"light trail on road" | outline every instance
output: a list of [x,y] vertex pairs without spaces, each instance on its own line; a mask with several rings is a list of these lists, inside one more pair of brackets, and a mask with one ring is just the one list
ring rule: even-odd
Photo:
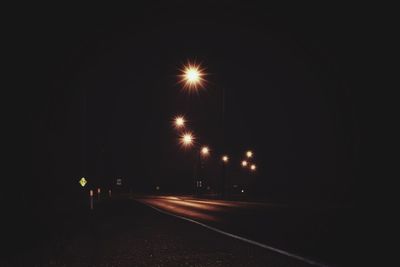
[[[279,248],[273,247],[257,241],[224,230],[226,225],[228,229],[235,223],[230,223],[230,216],[236,213],[240,213],[247,210],[253,210],[259,208],[270,208],[275,206],[262,203],[239,202],[233,201],[211,200],[202,200],[186,197],[164,196],[148,196],[146,197],[134,198],[138,201],[153,208],[158,211],[167,214],[199,225],[208,229],[219,233],[242,241],[286,256],[315,266],[329,266],[319,262],[287,251]],[[256,230],[255,226],[250,223],[244,223],[245,227]],[[262,228],[258,230],[262,232]]]

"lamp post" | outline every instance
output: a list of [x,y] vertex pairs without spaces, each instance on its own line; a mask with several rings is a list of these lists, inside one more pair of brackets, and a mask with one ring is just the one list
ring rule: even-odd
[[[183,85],[183,89],[189,92],[189,93],[196,92],[201,88],[203,88],[206,82],[205,78],[206,74],[204,68],[199,64],[188,62],[181,70],[181,74],[179,75],[180,81]],[[226,97],[225,88],[221,87],[222,98],[221,105],[221,141],[222,151],[225,151],[225,117],[226,101]],[[222,189],[221,194],[224,198],[225,194],[225,190],[226,174],[225,167],[222,167],[221,174]]]
[[227,190],[227,183],[226,178],[227,166],[229,162],[229,158],[228,155],[223,155],[221,159],[222,160],[221,177],[221,194],[223,198],[227,197],[229,194],[229,190]]
[[200,193],[202,189],[204,186],[204,177],[205,175],[203,170],[204,166],[204,160],[208,157],[210,156],[210,150],[208,146],[202,146],[198,148],[198,151],[196,150],[197,159],[196,164],[196,171],[194,176],[195,184],[195,193]]
[[[198,152],[195,148],[196,153],[196,157],[195,162],[193,168],[193,193],[196,194],[198,185],[197,177],[199,174],[199,163],[201,160],[201,156],[203,155],[205,156],[209,154],[209,150],[208,147],[204,147],[200,150]],[[188,131],[184,132],[180,135],[179,141],[181,145],[184,149],[187,149],[192,147],[195,146],[195,139],[196,139],[193,133]]]

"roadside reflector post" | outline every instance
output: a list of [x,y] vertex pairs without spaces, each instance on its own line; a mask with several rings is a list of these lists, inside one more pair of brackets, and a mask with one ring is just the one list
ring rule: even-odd
[[93,190],[90,190],[90,209],[93,210]]
[[98,200],[99,202],[100,198],[100,195],[101,191],[99,187],[97,190]]
[[109,194],[110,199],[112,194],[111,192],[111,188],[108,192]]

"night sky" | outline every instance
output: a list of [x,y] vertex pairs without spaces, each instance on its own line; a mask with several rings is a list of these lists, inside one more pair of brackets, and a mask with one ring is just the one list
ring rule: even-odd
[[[258,195],[277,200],[301,200],[346,202],[354,200],[354,186],[357,174],[359,133],[356,100],[358,49],[359,43],[357,34],[360,23],[356,13],[342,8],[290,9],[273,10],[261,5],[225,1],[218,5],[198,2],[197,6],[178,1],[174,4],[150,4],[128,10],[122,13],[86,12],[68,13],[58,9],[50,14],[38,15],[32,20],[30,42],[33,48],[32,55],[37,63],[35,71],[38,82],[33,83],[27,110],[32,126],[30,135],[32,146],[30,176],[21,180],[23,196],[41,203],[55,198],[68,199],[80,190],[78,183],[79,177],[86,176],[90,186],[108,187],[119,176],[136,192],[147,192],[157,185],[170,192],[190,192],[194,157],[193,152],[180,150],[171,121],[174,116],[182,113],[186,115],[194,132],[217,153],[221,153],[221,89],[225,88],[226,96],[225,146],[232,159],[232,165],[238,165],[245,150],[253,148],[258,169],[256,177],[251,178],[258,188]],[[188,95],[182,91],[177,77],[179,70],[189,60],[199,62],[206,69],[208,82],[205,89],[197,94]],[[218,167],[209,162],[210,176],[219,176]],[[215,155],[210,162],[218,160]]]

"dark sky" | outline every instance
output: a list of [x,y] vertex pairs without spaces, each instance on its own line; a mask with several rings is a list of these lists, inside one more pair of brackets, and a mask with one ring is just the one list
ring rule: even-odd
[[[232,164],[237,164],[246,149],[254,149],[259,170],[255,182],[265,196],[273,198],[326,198],[332,200],[352,199],[358,162],[358,145],[359,141],[356,92],[360,40],[358,35],[362,24],[357,13],[343,8],[298,8],[274,10],[262,5],[226,1],[218,5],[197,2],[197,6],[177,1],[176,4],[150,4],[121,12],[68,12],[59,8],[50,14],[36,15],[29,28],[38,81],[34,86],[29,111],[32,124],[32,137],[31,177],[27,183],[46,195],[55,190],[66,195],[79,189],[76,182],[84,174],[92,185],[106,186],[120,176],[136,190],[144,190],[160,183],[166,188],[185,191],[191,182],[193,153],[180,150],[170,121],[176,114],[185,113],[188,117],[192,128],[204,142],[210,145],[216,152],[221,149],[220,131],[221,89],[226,90],[226,147],[232,158]],[[197,95],[189,95],[182,93],[176,77],[182,64],[190,60],[200,61],[208,73],[206,89]],[[86,117],[82,104],[86,95]]]

